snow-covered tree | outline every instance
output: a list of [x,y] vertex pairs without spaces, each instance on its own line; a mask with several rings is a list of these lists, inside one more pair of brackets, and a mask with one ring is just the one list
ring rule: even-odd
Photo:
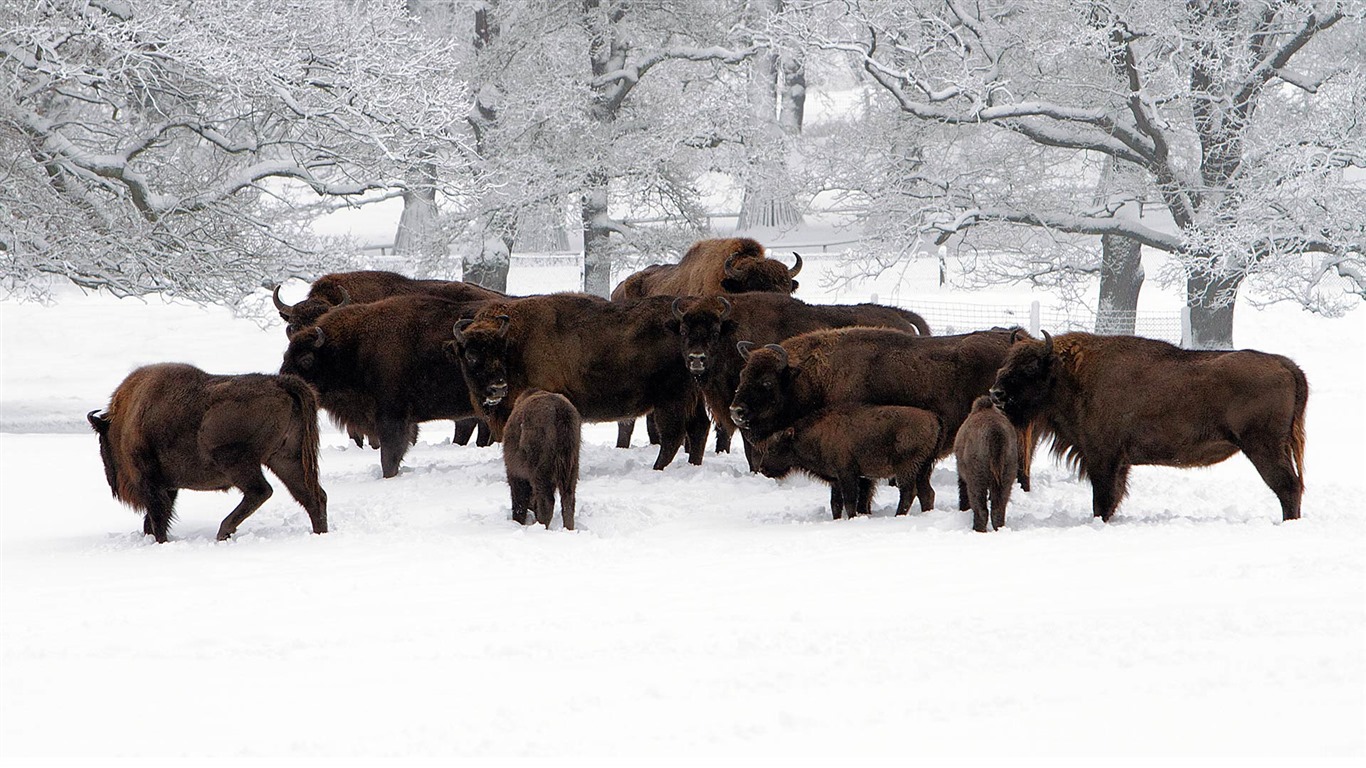
[[322,244],[308,233],[307,222],[317,211],[306,198],[323,202],[372,200],[408,188],[412,174],[427,164],[461,164],[461,124],[469,99],[441,47],[415,31],[401,1],[278,3],[267,0],[49,0],[4,6],[0,13],[0,147],[6,160],[0,171],[0,258],[7,287],[23,290],[44,272],[127,296],[161,290],[205,301],[229,302],[289,267],[311,272]]
[[[1184,283],[1196,347],[1231,347],[1233,299],[1246,280],[1253,299],[1291,300],[1317,311],[1336,312],[1366,296],[1366,217],[1366,38],[1366,3],[1304,0],[1157,0],[1141,3],[1071,2],[1067,0],[847,0],[836,24],[819,2],[785,15],[792,35],[819,49],[846,52],[869,74],[882,96],[866,118],[885,150],[860,166],[857,190],[879,237],[894,250],[915,248],[922,238],[983,238],[985,243],[1033,239],[999,225],[1021,225],[1052,234],[1052,246],[1012,260],[1018,277],[1039,278],[1077,266],[1077,235],[1118,235],[1172,255],[1180,273],[1164,277]],[[1096,187],[1107,162],[1140,180],[1135,188],[1097,198]]]

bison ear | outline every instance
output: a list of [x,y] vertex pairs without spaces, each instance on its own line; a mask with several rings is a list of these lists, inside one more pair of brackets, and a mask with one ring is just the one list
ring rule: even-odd
[[744,340],[737,342],[736,346],[743,360],[748,360],[751,352],[756,345],[754,342]]

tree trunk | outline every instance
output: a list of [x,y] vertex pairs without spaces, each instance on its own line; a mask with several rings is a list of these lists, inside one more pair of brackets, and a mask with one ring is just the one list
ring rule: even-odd
[[1119,235],[1104,235],[1101,240],[1103,249],[1096,330],[1100,334],[1134,334],[1138,297],[1145,277],[1141,261],[1141,242]]
[[1189,276],[1187,282],[1187,301],[1190,317],[1190,337],[1186,345],[1191,349],[1224,350],[1233,349],[1232,329],[1236,295],[1241,282],[1241,277],[1222,277],[1200,273]]
[[479,254],[466,254],[463,265],[463,280],[491,289],[506,292],[511,252],[516,239],[515,223],[509,214],[499,211],[488,216]]
[[395,251],[397,255],[407,256],[414,271],[422,273],[432,273],[439,272],[447,255],[445,243],[440,231],[436,205],[435,168],[429,161],[417,165],[410,174],[408,187],[403,193],[404,207],[395,237]]
[[584,263],[583,272],[583,290],[587,293],[608,298],[611,291],[610,219],[608,213],[608,189],[609,179],[606,173],[595,170],[587,179],[582,196],[581,215],[583,231]]

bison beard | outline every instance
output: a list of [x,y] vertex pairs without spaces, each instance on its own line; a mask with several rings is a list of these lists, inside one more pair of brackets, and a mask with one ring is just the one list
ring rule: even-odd
[[458,357],[474,403],[500,437],[509,409],[523,391],[534,388],[562,394],[570,400],[585,421],[616,421],[653,411],[660,434],[660,452],[653,468],[664,469],[687,439],[690,463],[700,463],[708,424],[702,402],[678,351],[677,326],[667,296],[627,302],[612,302],[580,294],[557,294],[489,304],[472,321],[453,328],[452,354]]
[[158,364],[135,369],[116,389],[104,416],[91,412],[86,416],[98,437],[107,481],[115,498],[144,514],[143,533],[166,542],[178,490],[225,490],[236,486],[244,498],[222,522],[216,538],[225,540],[274,493],[260,469],[267,465],[308,513],[315,533],[327,533],[327,497],[318,480],[317,399],[308,385],[295,377],[258,374],[214,375],[185,364]]
[[1126,493],[1129,468],[1134,465],[1203,466],[1219,463],[1241,449],[1279,500],[1284,520],[1298,519],[1303,488],[1304,417],[1309,388],[1303,372],[1287,357],[1254,351],[1190,351],[1159,341],[1136,337],[1067,333],[1054,338],[1045,333],[1043,342],[1025,338],[1014,343],[992,389],[992,397],[1015,425],[1033,425],[1052,436],[1055,455],[1066,456],[1093,487],[1093,514],[1108,522]]

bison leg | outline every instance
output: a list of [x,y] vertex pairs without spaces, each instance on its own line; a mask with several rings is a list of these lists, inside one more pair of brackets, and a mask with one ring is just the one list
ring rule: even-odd
[[715,425],[715,453],[719,454],[724,453],[730,453],[732,438],[732,431],[718,421]]
[[860,477],[858,481],[858,491],[857,514],[871,516],[871,506],[875,491],[876,483],[871,479]]
[[759,472],[759,462],[760,460],[757,449],[744,431],[739,432],[742,442],[742,446],[750,472],[755,473]]
[[915,477],[916,494],[919,499],[922,513],[934,510],[935,494],[931,481],[935,461],[935,457],[931,456],[924,461]]
[[486,447],[492,444],[493,440],[491,429],[487,421],[481,419],[477,420],[477,426],[476,447]]
[[574,520],[576,504],[575,493],[575,488],[572,483],[562,483],[559,487],[561,514],[565,530],[574,530]]
[[705,447],[711,423],[704,404],[699,398],[685,425],[687,449],[689,463],[696,465],[701,465],[705,454]]
[[147,501],[147,509],[144,515],[144,534],[154,536],[155,542],[164,543],[168,540],[169,527],[174,517],[174,505],[178,492],[176,488],[160,487],[151,487],[144,495]]
[[687,420],[686,416],[679,407],[665,407],[654,410],[652,414],[659,433],[659,453],[653,468],[657,470],[662,470],[670,464],[685,441]]
[[912,504],[917,494],[917,484],[915,475],[907,473],[897,476],[898,504],[895,515],[900,516],[907,515]]
[[296,454],[291,456],[272,456],[266,465],[282,482],[290,494],[305,510],[309,516],[314,534],[328,533],[327,511],[326,513],[327,495],[318,483],[318,477],[310,477],[302,455]]
[[555,497],[554,493],[555,489],[553,481],[538,476],[532,483],[532,489],[531,506],[534,512],[536,522],[542,525],[548,529],[553,516]]
[[533,493],[531,483],[523,479],[509,476],[508,481],[511,493],[512,519],[519,524],[527,525],[527,513],[531,506]]
[[1092,484],[1093,492],[1093,516],[1101,518],[1105,522],[1109,522],[1126,492],[1129,466],[1121,463],[1114,464],[1089,464],[1087,473]]
[[842,497],[845,517],[851,520],[857,516],[861,501],[861,478],[856,475],[845,474],[837,476],[836,482],[840,487],[840,493]]
[[646,428],[648,440],[650,445],[656,445],[660,444],[660,433],[654,413],[653,412],[646,415]]
[[348,438],[354,442],[360,448],[365,447],[365,437],[359,430],[354,427],[347,427],[347,432]]
[[622,419],[617,422],[618,428],[617,448],[629,448],[636,421],[635,417],[630,419]]
[[843,497],[841,493],[839,484],[831,481],[830,486],[830,501],[833,519],[837,521],[841,519],[843,507]]
[[986,484],[974,482],[969,488],[970,505],[973,513],[973,530],[977,532],[988,532],[989,517],[988,494],[988,488]]
[[1303,487],[1303,481],[1295,471],[1289,447],[1267,439],[1263,442],[1244,441],[1243,452],[1252,463],[1264,481],[1277,497],[1283,511],[1283,521],[1299,519]]
[[969,497],[967,484],[961,472],[958,477],[959,511],[968,511],[971,507],[971,503]]
[[477,419],[472,417],[468,418],[460,419],[455,420],[452,442],[459,445],[467,445],[471,437],[474,433],[479,423]]
[[409,438],[412,433],[409,425],[405,420],[382,417],[379,421],[378,428],[381,456],[381,465],[383,477],[391,478],[399,474],[399,467],[410,445]]
[[242,500],[222,522],[216,538],[221,541],[228,539],[235,532],[242,522],[251,515],[273,495],[273,489],[266,480],[256,459],[250,457],[238,446],[226,446],[214,449],[211,453],[215,462],[225,474],[233,486],[241,490],[243,494]]

